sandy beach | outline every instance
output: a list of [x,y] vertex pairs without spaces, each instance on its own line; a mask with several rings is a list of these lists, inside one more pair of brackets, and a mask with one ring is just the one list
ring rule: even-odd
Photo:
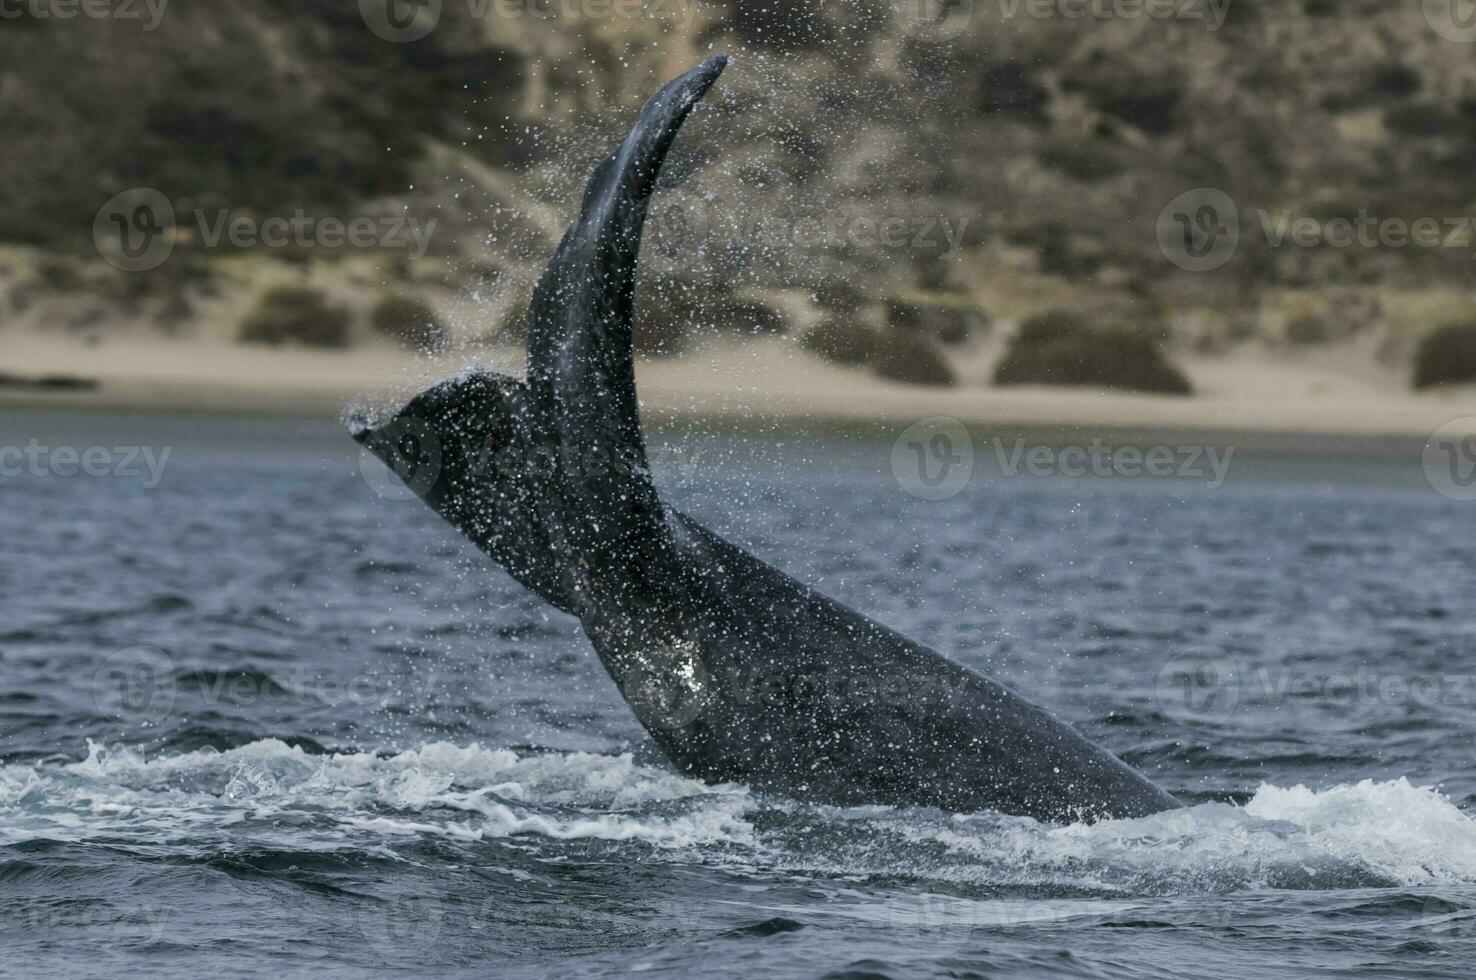
[[[1281,351],[1247,351],[1224,356],[1179,358],[1197,393],[1183,398],[1099,390],[1033,386],[1003,388],[989,385],[977,370],[955,388],[922,387],[886,382],[864,371],[837,367],[812,357],[784,338],[709,344],[683,357],[642,360],[637,375],[648,420],[656,426],[700,422],[744,428],[809,426],[856,430],[890,428],[934,415],[1009,429],[1120,430],[1254,436],[1279,444],[1322,440],[1408,443],[1456,419],[1476,417],[1476,385],[1415,394],[1401,375],[1352,350],[1323,351],[1317,356],[1291,357]],[[244,346],[220,341],[131,338],[87,346],[65,338],[13,334],[5,339],[4,372],[26,378],[60,374],[97,380],[92,390],[51,391],[0,387],[0,404],[192,412],[338,416],[355,406],[392,406],[426,385],[474,363],[520,375],[523,352],[513,348],[482,348],[426,358],[383,346],[336,351]],[[974,360],[987,360],[990,351],[974,350]]]

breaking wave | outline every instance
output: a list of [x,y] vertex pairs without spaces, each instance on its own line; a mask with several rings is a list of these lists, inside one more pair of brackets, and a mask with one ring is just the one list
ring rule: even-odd
[[1056,826],[995,814],[952,815],[920,809],[818,807],[762,797],[739,786],[707,786],[626,755],[526,751],[436,742],[396,754],[313,754],[272,739],[232,749],[146,757],[133,749],[93,745],[82,762],[0,766],[0,845],[32,841],[99,842],[126,849],[213,854],[251,848],[323,853],[354,851],[390,857],[427,838],[478,848],[516,843],[555,855],[564,847],[642,848],[645,858],[866,879],[909,880],[1098,896],[1216,893],[1248,888],[1352,888],[1476,882],[1476,823],[1438,791],[1399,780],[1313,788],[1263,785],[1243,807],[1213,802],[1138,819]]

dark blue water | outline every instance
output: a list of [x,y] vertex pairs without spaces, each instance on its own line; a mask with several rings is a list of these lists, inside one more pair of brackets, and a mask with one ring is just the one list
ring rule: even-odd
[[[1476,507],[1432,492],[1414,458],[1341,459],[1240,454],[1228,480],[1005,478],[989,465],[958,496],[928,503],[898,487],[887,444],[678,440],[662,452],[662,484],[682,505],[759,554],[894,627],[1016,685],[1194,805],[1148,819],[1059,827],[995,815],[814,807],[680,778],[656,758],[573,622],[532,599],[418,503],[377,497],[332,423],[6,412],[0,445],[48,449],[42,472],[0,477],[0,915],[7,971],[20,975],[645,975],[1150,977],[1469,976],[1476,958],[1476,617],[1471,610]],[[57,475],[56,447],[171,449],[161,474]]]

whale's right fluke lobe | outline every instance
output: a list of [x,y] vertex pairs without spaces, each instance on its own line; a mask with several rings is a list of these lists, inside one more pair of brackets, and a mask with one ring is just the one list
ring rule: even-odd
[[599,521],[565,521],[561,528],[563,550],[577,557],[591,589],[618,588],[620,605],[651,596],[669,601],[669,587],[648,579],[642,570],[673,566],[674,552],[663,509],[647,467],[635,387],[632,329],[637,261],[647,209],[664,160],[684,120],[727,65],[727,57],[718,54],[668,83],[648,99],[627,138],[595,170],[587,185],[578,219],[571,225],[536,286],[528,320],[528,384],[532,401],[547,425],[546,437],[566,470],[559,490],[567,500],[566,515],[600,515]]
[[640,453],[643,448],[634,383],[632,328],[637,261],[647,209],[664,160],[684,120],[727,65],[727,57],[718,54],[663,86],[646,102],[634,127],[615,152],[597,167],[587,184],[579,218],[571,225],[536,286],[528,321],[528,381],[534,399],[550,410],[567,435],[581,442],[597,434],[611,446]]

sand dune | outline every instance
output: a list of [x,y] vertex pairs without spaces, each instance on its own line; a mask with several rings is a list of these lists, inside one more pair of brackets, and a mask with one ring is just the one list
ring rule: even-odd
[[[865,372],[825,364],[782,339],[710,345],[681,358],[644,360],[637,368],[644,407],[655,424],[693,419],[724,420],[749,427],[798,420],[860,427],[878,423],[889,426],[931,416],[951,416],[970,423],[998,426],[1257,433],[1269,436],[1423,437],[1453,419],[1476,416],[1476,387],[1415,394],[1399,374],[1346,351],[1293,359],[1279,352],[1244,352],[1227,356],[1180,359],[1197,391],[1187,398],[1043,387],[997,388],[977,380],[952,388],[925,388],[885,382]],[[133,338],[88,347],[59,337],[12,335],[5,339],[4,371],[24,375],[63,373],[99,379],[100,388],[89,392],[40,392],[0,389],[3,402],[196,411],[334,415],[357,403],[393,403],[472,362],[511,373],[520,373],[522,353],[511,348],[485,348],[428,359],[382,346],[340,352],[251,347],[220,342]]]

